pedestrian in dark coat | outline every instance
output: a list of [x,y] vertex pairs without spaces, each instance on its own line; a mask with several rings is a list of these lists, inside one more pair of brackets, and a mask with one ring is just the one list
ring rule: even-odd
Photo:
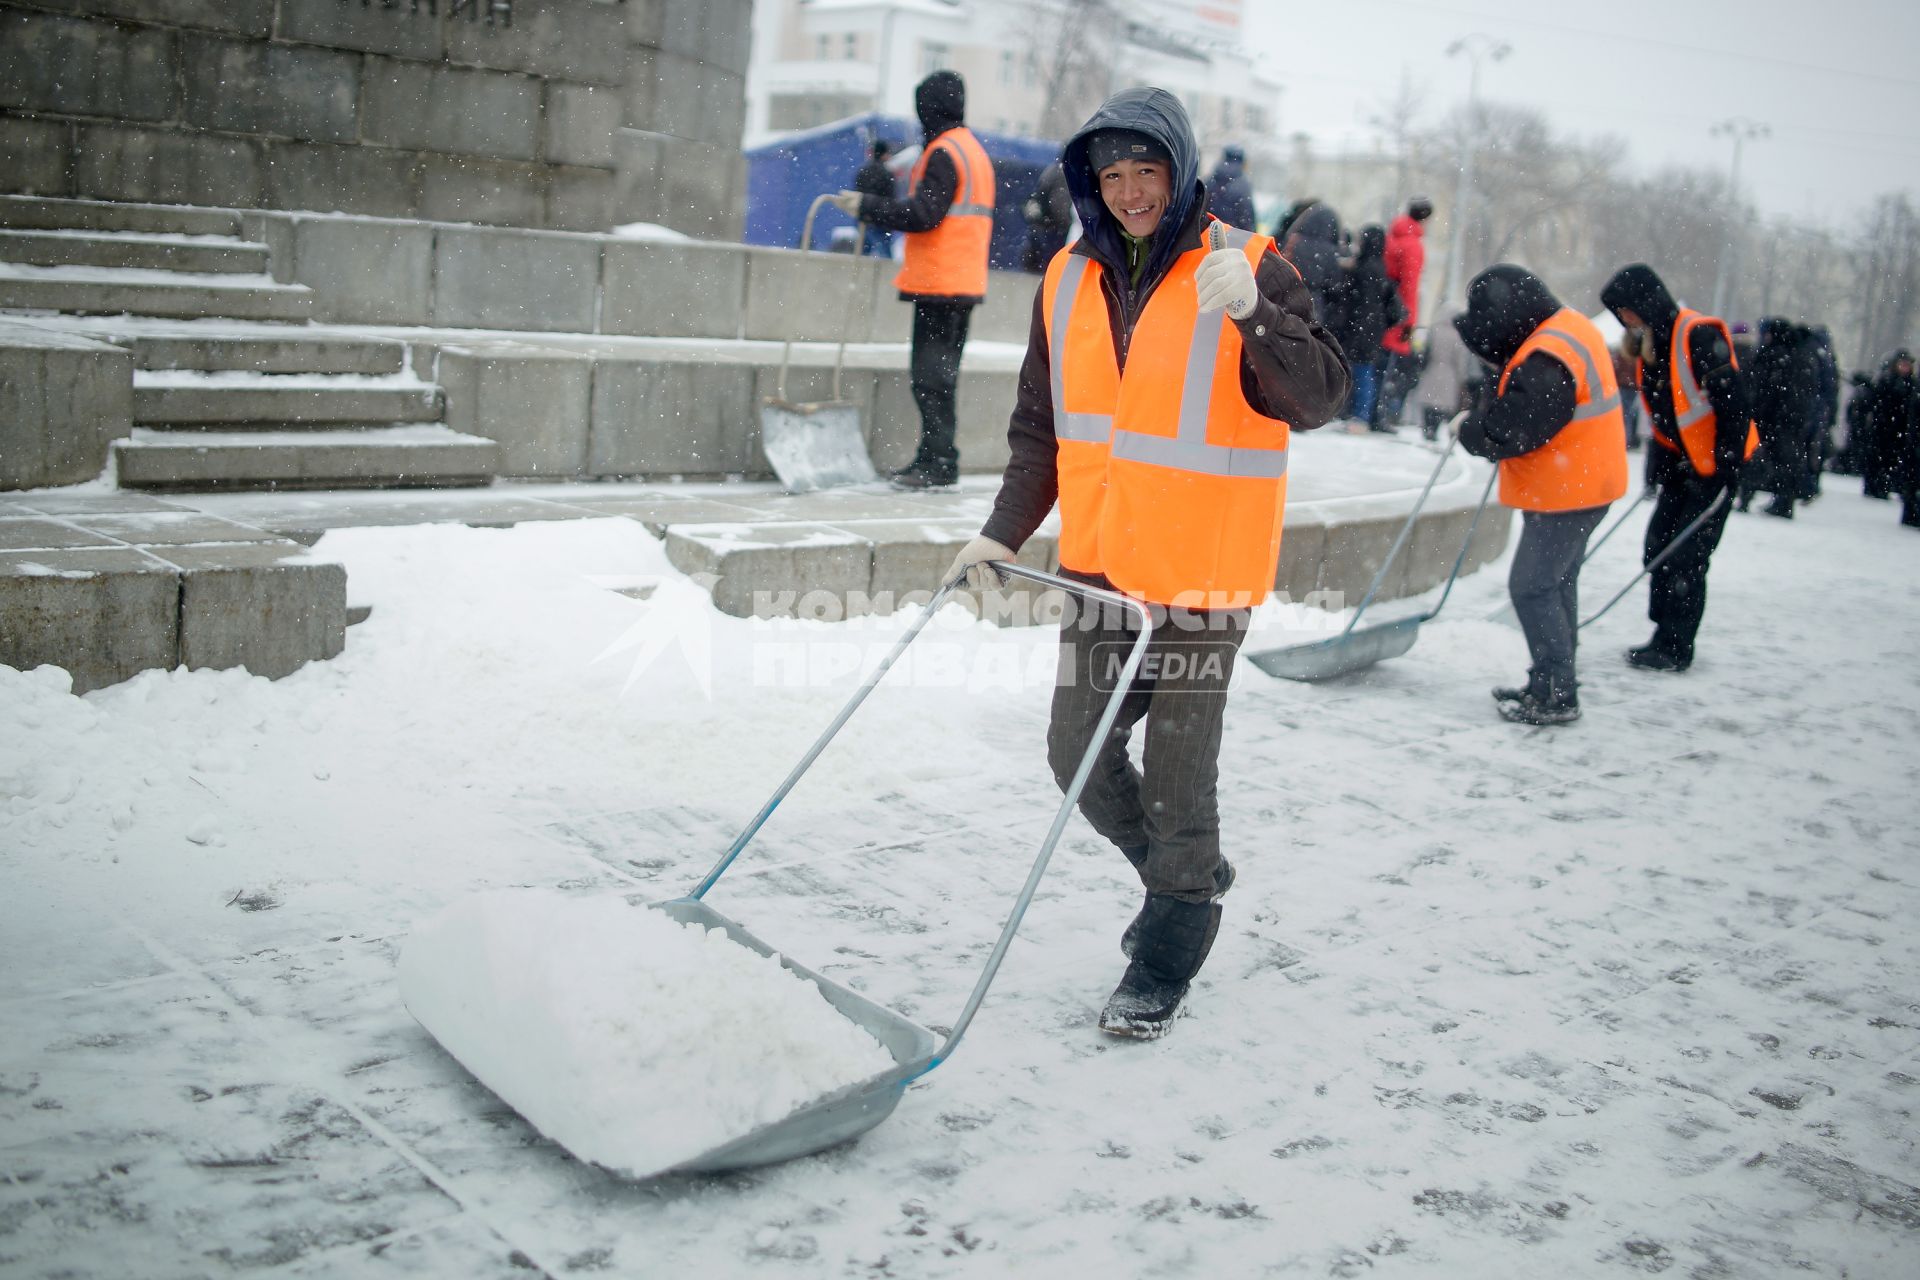
[[1628,662],[1643,669],[1684,672],[1693,662],[1695,638],[1705,611],[1707,573],[1732,503],[1713,504],[1731,487],[1736,487],[1745,459],[1751,422],[1747,382],[1735,363],[1728,332],[1710,317],[1691,326],[1683,353],[1693,385],[1699,386],[1715,421],[1707,470],[1687,450],[1675,409],[1673,343],[1682,312],[1659,276],[1646,264],[1633,264],[1616,273],[1601,290],[1601,301],[1628,330],[1627,342],[1639,350],[1642,393],[1652,435],[1646,472],[1661,492],[1647,530],[1642,558],[1650,565],[1697,517],[1707,516],[1689,539],[1650,574],[1649,615],[1656,629],[1649,643],[1629,651]]
[[1812,424],[1820,419],[1820,372],[1811,333],[1804,327],[1776,317],[1762,321],[1759,341],[1749,375],[1754,421],[1760,433],[1760,449],[1742,470],[1738,509],[1747,510],[1754,492],[1762,489],[1774,495],[1764,513],[1791,519],[1795,500],[1804,496]]
[[1023,250],[1023,269],[1036,274],[1043,273],[1054,256],[1066,246],[1073,227],[1074,217],[1072,202],[1060,164],[1056,161],[1042,170],[1034,190],[1022,204],[1022,213],[1028,228],[1028,238]]
[[1802,490],[1798,496],[1806,502],[1820,495],[1820,477],[1829,465],[1835,451],[1833,431],[1839,417],[1841,380],[1829,330],[1826,326],[1812,326],[1808,331],[1819,371],[1819,390],[1817,407],[1810,429],[1810,441]]
[[1837,474],[1858,476],[1862,473],[1862,458],[1870,432],[1874,376],[1868,371],[1855,371],[1849,377],[1849,391],[1844,408],[1845,438],[1828,468]]
[[[1385,230],[1372,224],[1362,229],[1354,262],[1344,268],[1327,301],[1327,323],[1350,362],[1353,374],[1353,392],[1347,416],[1371,424],[1385,335],[1398,319],[1400,308],[1399,294],[1384,268]],[[1371,428],[1391,432],[1391,425],[1384,424]]]
[[1917,393],[1914,358],[1903,348],[1890,357],[1875,384],[1865,452],[1861,457],[1863,492],[1870,498],[1889,499],[1893,491],[1900,459],[1900,443],[1913,412],[1912,402]]
[[1245,174],[1245,153],[1241,147],[1229,145],[1223,149],[1222,158],[1213,171],[1207,183],[1208,210],[1227,224],[1246,230],[1255,230],[1256,213],[1251,185]]
[[[891,201],[895,195],[895,177],[885,161],[898,149],[892,141],[878,137],[870,145],[869,158],[855,174],[851,190]],[[890,257],[892,252],[892,232],[870,224],[861,224],[864,229],[860,247],[860,253],[867,256]]]
[[1902,496],[1902,525],[1920,525],[1920,377],[1916,376],[1914,360],[1903,350],[1895,353],[1873,391],[1871,426],[1887,489]]
[[1340,281],[1340,220],[1332,208],[1317,200],[1308,200],[1291,211],[1284,230],[1276,238],[1280,241],[1282,255],[1294,266],[1307,286],[1314,303],[1316,318],[1325,323],[1327,295]]
[[[1287,428],[1309,430],[1332,418],[1348,392],[1348,372],[1337,344],[1314,319],[1306,286],[1269,241],[1224,226],[1208,214],[1190,125],[1178,98],[1161,88],[1133,88],[1110,97],[1063,149],[1062,162],[1083,231],[1036,292],[1008,440],[1011,457],[982,535],[963,548],[943,580],[992,585],[991,561],[1009,561],[1058,504],[1060,573],[1089,585],[1121,591],[1153,607],[1154,625],[1141,674],[1126,691],[1117,722],[1104,725],[1106,658],[1136,634],[1112,606],[1087,605],[1062,621],[1060,678],[1047,734],[1048,758],[1059,786],[1067,788],[1091,744],[1097,753],[1078,806],[1093,828],[1127,857],[1147,896],[1120,943],[1131,963],[1098,1020],[1109,1034],[1142,1038],[1164,1035],[1213,943],[1233,873],[1220,847],[1219,764],[1228,682],[1253,606],[1272,589],[1283,509]],[[1214,592],[1228,562],[1243,566],[1251,591]],[[1145,730],[1140,766],[1132,763],[1127,744],[1136,726]],[[1238,349],[1237,361],[1196,355]]]

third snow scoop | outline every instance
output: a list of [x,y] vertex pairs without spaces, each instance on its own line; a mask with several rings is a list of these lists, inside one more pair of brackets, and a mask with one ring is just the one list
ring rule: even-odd
[[[809,1102],[783,1118],[678,1165],[668,1172],[712,1172],[769,1164],[817,1152],[862,1134],[890,1115],[908,1085],[950,1057],[988,991],[1091,772],[1099,746],[1105,742],[1140,665],[1152,631],[1151,617],[1139,601],[1007,562],[993,562],[993,569],[1127,611],[1139,629],[1099,721],[1009,914],[962,1011],[943,1040],[911,1020],[782,956],[784,967],[815,983],[829,1003],[880,1041],[896,1060],[893,1068]],[[944,585],[690,895],[654,905],[676,920],[722,930],[730,939],[768,956],[774,951],[742,927],[702,900],[871,691],[961,582],[964,575]]]
[[1318,682],[1355,672],[1408,651],[1416,640],[1420,626],[1438,615],[1460,570],[1492,490],[1494,476],[1490,478],[1439,600],[1432,610],[1362,627],[1358,624],[1410,538],[1422,508],[1450,456],[1461,414],[1450,423],[1447,443],[1387,557],[1374,576],[1360,604],[1340,634],[1322,641],[1248,654],[1249,661],[1271,676],[1306,682]]
[[[858,406],[842,399],[841,381],[846,344],[845,320],[834,368],[830,400],[797,404],[787,398],[787,375],[792,343],[790,335],[784,343],[775,396],[765,401],[762,411],[762,450],[787,492],[801,493],[842,485],[877,482],[878,476],[869,455]],[[814,217],[833,196],[824,194],[813,200],[804,222],[800,248],[809,250]],[[861,272],[853,270],[857,288]]]

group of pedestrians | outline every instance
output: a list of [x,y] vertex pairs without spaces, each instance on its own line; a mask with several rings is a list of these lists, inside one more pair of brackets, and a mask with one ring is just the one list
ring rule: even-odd
[[1902,348],[1887,359],[1877,378],[1861,371],[1852,376],[1853,393],[1846,407],[1847,441],[1837,454],[1833,470],[1859,474],[1865,496],[1886,501],[1897,494],[1901,500],[1900,524],[1920,529],[1920,383],[1912,353]]

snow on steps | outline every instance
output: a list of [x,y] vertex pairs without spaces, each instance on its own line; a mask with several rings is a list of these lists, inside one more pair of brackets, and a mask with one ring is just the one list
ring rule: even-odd
[[121,487],[153,490],[259,489],[484,485],[498,472],[499,446],[493,441],[455,431],[439,423],[403,423],[358,429],[324,429],[295,432],[248,430],[160,431],[136,426],[130,439],[116,443],[114,453]]

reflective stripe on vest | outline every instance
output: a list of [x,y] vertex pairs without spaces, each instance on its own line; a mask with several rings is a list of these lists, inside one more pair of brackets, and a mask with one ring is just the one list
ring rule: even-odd
[[1499,463],[1501,503],[1516,509],[1540,512],[1584,510],[1609,504],[1625,494],[1630,483],[1621,402],[1604,338],[1588,319],[1571,309],[1562,308],[1525,339],[1502,370],[1497,389],[1503,394],[1514,370],[1537,354],[1543,354],[1565,367],[1576,384],[1576,404],[1568,422],[1538,449]]
[[995,199],[995,180],[991,160],[973,134],[962,125],[942,133],[925,148],[912,170],[912,187],[917,189],[935,152],[949,155],[956,169],[956,186],[947,212],[931,230],[906,234],[902,266],[893,283],[903,293],[920,296],[979,299],[986,296]]
[[[1120,369],[1101,263],[1065,249],[1050,263],[1042,289],[1042,315],[1047,326],[1061,515],[1060,562],[1066,569],[1103,574],[1121,590],[1153,603],[1209,609],[1250,607],[1269,595],[1276,573],[1286,489],[1288,424],[1262,415],[1248,403],[1241,381],[1241,335],[1223,313],[1198,311],[1196,272],[1207,251],[1196,247],[1177,257],[1135,321],[1126,371]],[[1273,244],[1270,239],[1228,229],[1228,243],[1256,265]]]

